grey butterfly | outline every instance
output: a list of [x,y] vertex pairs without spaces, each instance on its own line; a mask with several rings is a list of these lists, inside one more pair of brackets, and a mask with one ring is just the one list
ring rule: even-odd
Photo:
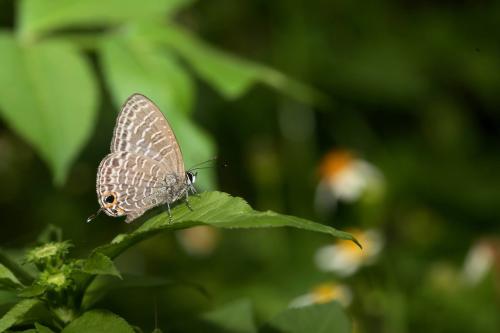
[[125,222],[130,223],[139,217],[149,209],[166,203],[171,220],[170,205],[184,196],[189,207],[188,197],[190,189],[195,194],[194,184],[196,177],[196,172],[185,170],[182,154],[174,133],[168,122],[157,106],[148,98],[140,94],[133,94],[125,102],[117,119],[111,144],[111,152],[100,163],[97,174],[96,189],[99,203],[101,207],[97,213],[87,219],[89,223],[99,212],[104,211],[107,215],[115,217],[126,215]]

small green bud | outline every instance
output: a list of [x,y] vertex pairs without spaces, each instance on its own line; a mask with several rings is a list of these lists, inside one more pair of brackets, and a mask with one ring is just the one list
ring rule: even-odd
[[41,246],[34,248],[27,253],[26,257],[26,261],[34,264],[41,270],[48,266],[55,267],[62,265],[64,257],[68,254],[69,250],[73,245],[68,241],[63,242],[53,242],[47,243]]
[[69,289],[73,285],[73,281],[70,276],[71,276],[72,270],[71,266],[67,265],[63,265],[58,269],[54,271],[43,271],[40,275],[38,280],[38,284],[44,286],[49,290],[53,290],[58,292],[64,290]]

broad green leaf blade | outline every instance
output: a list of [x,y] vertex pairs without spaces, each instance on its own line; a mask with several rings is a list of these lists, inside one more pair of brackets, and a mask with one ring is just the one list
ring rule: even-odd
[[134,329],[122,318],[115,314],[104,310],[93,310],[84,313],[82,316],[73,321],[60,332],[63,333],[80,333],[84,332],[103,333],[134,333]]
[[251,303],[247,300],[239,300],[226,305],[211,312],[207,313],[202,316],[204,320],[216,325],[224,330],[224,332],[245,333],[255,333],[257,330],[254,321]]
[[18,294],[17,294],[19,297],[28,298],[39,296],[43,294],[46,291],[47,287],[39,284],[34,284],[32,285],[27,287],[18,292]]
[[45,326],[38,323],[35,323],[35,327],[37,332],[40,333],[55,333],[51,329]]
[[265,333],[273,333],[277,332],[284,333],[308,333],[312,332],[319,333],[351,333],[351,325],[349,320],[342,308],[337,302],[332,302],[327,304],[315,305],[299,308],[295,308],[289,309],[281,313],[274,318],[258,332]]
[[2,287],[10,289],[21,287],[22,285],[20,282],[12,272],[6,267],[2,264],[0,262],[0,287]]
[[174,14],[179,10],[192,2],[192,0],[95,0],[25,0],[19,1],[20,5],[18,9],[21,35],[32,37],[58,29],[72,27],[90,27],[110,25],[155,17],[161,17]]
[[19,302],[4,315],[0,320],[0,333],[3,332],[13,326],[27,321],[29,319],[33,318],[33,314],[38,310],[37,308],[43,307],[43,303],[36,299],[27,299]]
[[4,305],[17,303],[19,300],[15,293],[12,291],[0,290],[0,307],[3,307]]
[[[192,107],[194,97],[193,84],[190,78],[172,55],[167,52],[160,52],[143,43],[138,44],[132,40],[116,39],[105,41],[100,51],[101,61],[109,88],[112,93],[117,110],[130,95],[137,92],[145,95],[154,101],[165,115],[173,128],[182,150],[186,169],[197,163],[210,159],[215,156],[215,146],[211,137],[193,123],[187,116]],[[198,178],[198,186],[203,189],[213,189],[215,185],[215,170],[206,168]]]
[[36,272],[31,272],[25,269],[25,267],[21,266],[21,261],[24,257],[24,252],[14,254],[9,251],[0,248],[0,263],[13,273],[20,282],[24,284],[28,285],[32,283],[34,279],[34,273]]
[[171,53],[157,50],[142,42],[129,38],[108,38],[101,44],[100,53],[101,62],[107,83],[113,93],[115,104],[121,106],[130,95],[139,92],[154,100],[158,105],[162,106],[167,114],[173,112],[186,114],[192,111],[194,96],[194,86],[190,77]]
[[256,228],[289,227],[329,234],[336,237],[353,241],[360,245],[351,234],[337,230],[331,227],[293,216],[283,215],[270,211],[260,212],[253,210],[243,199],[221,192],[205,192],[198,196],[190,196],[190,203],[193,211],[189,210],[184,204],[179,204],[172,210],[173,222],[169,222],[168,213],[164,212],[149,219],[133,232],[129,234],[123,234],[116,237],[111,244],[102,246],[94,250],[113,258],[139,241],[165,230],[183,229],[191,226],[204,224],[222,228]]
[[68,44],[61,42],[45,42],[28,46],[18,45],[16,41],[10,34],[0,32],[0,87],[0,114],[11,128],[32,145],[53,171],[55,183],[61,184],[65,179],[71,164],[87,140],[91,132],[96,114],[98,93],[90,67],[85,58]]
[[105,255],[101,253],[93,252],[89,258],[77,261],[80,266],[79,270],[83,272],[90,274],[97,275],[109,275],[117,277],[121,279],[121,275],[111,259]]
[[145,37],[173,48],[189,63],[199,76],[210,84],[228,99],[235,99],[242,95],[253,85],[258,82],[266,84],[299,100],[309,103],[323,99],[323,96],[309,86],[288,77],[282,73],[266,66],[240,58],[212,47],[182,28],[172,25],[166,27],[150,25],[141,27],[141,32]]

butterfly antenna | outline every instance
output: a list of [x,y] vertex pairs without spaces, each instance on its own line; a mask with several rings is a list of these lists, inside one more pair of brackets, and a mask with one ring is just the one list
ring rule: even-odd
[[213,157],[207,160],[196,164],[192,166],[189,170],[192,170],[201,169],[197,167],[204,165],[202,164],[204,164],[215,161],[218,157],[216,156],[214,157]]
[[206,169],[211,169],[215,167],[213,166],[207,166],[205,167],[201,167],[191,168],[187,171],[192,171]]
[[89,223],[93,221],[91,220],[94,220],[102,211],[102,207],[98,209],[96,213],[93,214],[87,218],[86,223]]

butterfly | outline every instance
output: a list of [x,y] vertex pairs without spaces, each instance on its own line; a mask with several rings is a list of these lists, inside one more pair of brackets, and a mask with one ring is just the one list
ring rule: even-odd
[[190,191],[196,193],[194,186],[197,174],[192,170],[186,171],[180,147],[173,131],[166,118],[156,105],[145,96],[137,93],[130,96],[123,105],[117,118],[111,143],[111,152],[101,162],[98,168],[96,184],[96,190],[100,208],[97,213],[88,218],[88,223],[102,211],[111,217],[126,216],[125,222],[130,223],[152,208],[163,204],[167,204],[170,221],[172,217],[169,205],[182,198],[186,198],[186,203],[191,210],[188,199]]

